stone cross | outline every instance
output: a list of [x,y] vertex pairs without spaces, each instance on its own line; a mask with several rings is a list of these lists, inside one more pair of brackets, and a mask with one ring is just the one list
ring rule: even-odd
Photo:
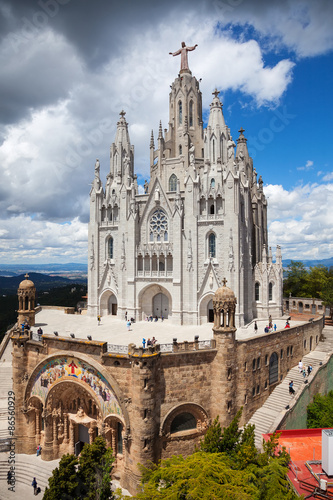
[[227,281],[226,278],[223,278],[222,282],[224,287],[225,286],[226,286]]

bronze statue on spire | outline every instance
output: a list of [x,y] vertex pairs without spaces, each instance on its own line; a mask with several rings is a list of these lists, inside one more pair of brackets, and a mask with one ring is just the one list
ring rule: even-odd
[[185,42],[181,42],[182,47],[180,49],[173,53],[172,52],[168,53],[173,56],[177,56],[177,55],[181,54],[181,66],[180,71],[184,70],[188,70],[189,72],[188,59],[188,51],[193,51],[199,45],[191,46],[193,47],[186,46]]

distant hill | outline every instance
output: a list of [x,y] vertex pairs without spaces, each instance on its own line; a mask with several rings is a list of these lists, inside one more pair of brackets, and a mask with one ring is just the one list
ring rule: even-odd
[[87,264],[79,263],[66,263],[64,264],[52,263],[49,264],[0,264],[0,276],[5,276],[7,277],[29,273],[36,272],[44,274],[55,274],[59,275],[76,274],[80,274],[87,275]]
[[[53,288],[68,285],[75,283],[79,283],[86,284],[86,278],[79,277],[75,278],[75,280],[59,276],[52,276],[45,274],[31,272],[29,275],[29,280],[33,281],[35,285],[38,292],[47,291]],[[12,294],[17,292],[17,289],[21,281],[25,280],[25,274],[8,277],[0,276],[0,292],[2,295],[7,294]]]
[[[294,261],[302,262],[306,268],[315,267],[313,266],[323,265],[329,268],[329,267],[333,266],[333,257],[329,258],[320,260],[316,259],[310,260],[292,259]],[[283,262],[283,267],[285,268],[291,263],[291,259],[287,259],[283,259],[282,264]]]

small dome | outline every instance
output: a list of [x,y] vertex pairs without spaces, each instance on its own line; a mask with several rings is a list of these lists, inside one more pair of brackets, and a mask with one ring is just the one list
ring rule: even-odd
[[215,300],[236,300],[235,294],[234,293],[230,288],[226,286],[226,280],[224,284],[224,285],[215,292]]
[[27,273],[25,276],[26,279],[22,281],[21,282],[19,285],[19,289],[26,289],[35,288],[35,287],[34,283],[30,280],[28,279],[29,275]]

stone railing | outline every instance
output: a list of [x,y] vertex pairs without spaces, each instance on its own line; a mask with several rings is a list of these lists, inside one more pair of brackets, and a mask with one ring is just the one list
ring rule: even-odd
[[107,352],[109,353],[113,353],[128,354],[128,346],[120,345],[119,345],[108,343],[107,346]]

